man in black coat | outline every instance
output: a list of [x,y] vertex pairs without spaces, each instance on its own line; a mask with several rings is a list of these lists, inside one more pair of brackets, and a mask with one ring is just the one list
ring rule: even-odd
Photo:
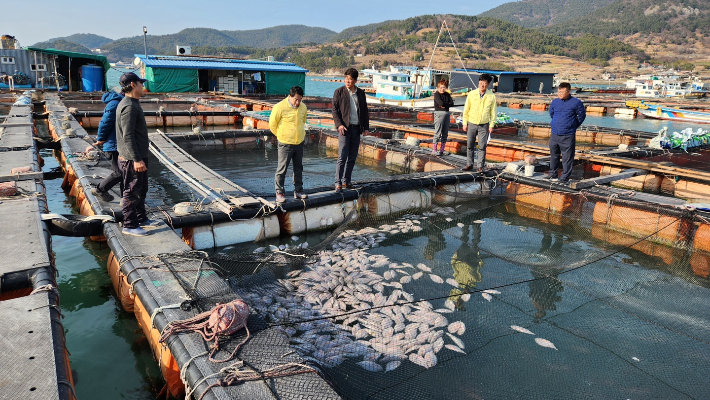
[[340,192],[342,188],[353,188],[351,181],[351,176],[358,153],[361,134],[369,135],[369,114],[364,91],[356,86],[358,75],[358,71],[352,67],[345,71],[344,86],[335,90],[333,98],[333,108],[332,113],[335,125],[339,134],[338,158],[336,168],[335,191]]

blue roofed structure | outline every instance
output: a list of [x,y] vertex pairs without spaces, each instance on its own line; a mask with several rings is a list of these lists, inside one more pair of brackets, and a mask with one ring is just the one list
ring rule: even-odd
[[195,56],[182,56],[136,55],[136,64],[140,64],[143,77],[147,79],[146,86],[150,92],[202,92],[213,91],[238,94],[260,94],[283,95],[287,94],[290,88],[297,85],[305,88],[305,75],[308,70],[291,63],[256,60],[245,60],[215,57]]
[[[553,92],[553,87],[554,73],[517,72],[509,71],[468,69],[467,71],[481,74],[486,73],[493,76],[494,80],[490,86],[497,92],[503,93],[520,92],[532,92],[548,94]],[[456,71],[465,71],[462,69],[456,69]]]

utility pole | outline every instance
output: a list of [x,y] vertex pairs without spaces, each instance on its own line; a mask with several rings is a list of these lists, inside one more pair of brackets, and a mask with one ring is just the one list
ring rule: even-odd
[[147,60],[147,44],[146,40],[147,32],[147,27],[145,26],[143,26],[144,40],[144,54]]

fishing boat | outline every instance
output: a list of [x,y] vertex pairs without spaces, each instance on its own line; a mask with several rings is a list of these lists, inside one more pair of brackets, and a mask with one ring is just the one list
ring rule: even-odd
[[626,103],[627,107],[636,108],[638,112],[646,117],[655,119],[670,120],[685,122],[706,123],[710,123],[710,113],[697,111],[683,110],[676,108],[665,107],[660,105],[653,104],[642,102],[644,101],[638,102],[627,101]]
[[371,79],[374,95],[370,92],[367,97],[367,103],[374,104],[401,106],[422,109],[429,109],[434,108],[434,93],[440,80],[444,79],[449,82],[449,86],[455,106],[465,105],[467,92],[476,88],[480,73],[466,70],[463,60],[459,57],[463,69],[452,69],[444,70],[431,68],[432,62],[443,33],[448,35],[455,50],[456,44],[446,21],[442,22],[427,68],[422,68],[415,66],[390,66],[388,70],[377,70],[374,66],[369,69],[365,69],[361,72]]
[[134,65],[129,63],[121,62],[123,61],[119,61],[115,63],[110,63],[110,66],[117,69],[130,69],[132,70],[138,68]]
[[426,68],[422,69],[410,66],[390,66],[389,70],[381,71],[373,68],[363,70],[362,73],[371,78],[373,93],[368,93],[367,102],[373,104],[380,104],[402,106],[414,108],[434,108],[434,102],[433,94],[439,80],[444,79],[450,82],[449,86],[451,91],[455,106],[464,105],[466,98],[466,93],[476,86],[472,82],[477,82],[479,73],[475,72],[452,70],[441,70]]

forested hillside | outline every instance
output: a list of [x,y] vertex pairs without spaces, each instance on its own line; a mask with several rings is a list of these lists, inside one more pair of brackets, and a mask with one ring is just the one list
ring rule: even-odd
[[[513,53],[524,56],[547,54],[574,58],[602,65],[613,56],[621,55],[642,60],[647,58],[645,53],[630,45],[622,42],[591,35],[584,35],[574,38],[565,38],[489,17],[477,17],[458,15],[431,15],[415,17],[404,20],[351,28],[348,35],[339,35],[342,39],[325,44],[313,46],[294,45],[271,49],[258,49],[242,46],[206,46],[193,49],[202,54],[258,58],[274,56],[276,60],[294,62],[312,71],[320,72],[329,69],[342,69],[359,61],[353,56],[360,54],[367,56],[378,55],[401,55],[401,62],[423,61],[428,52],[433,50],[442,21],[446,20],[460,56],[471,65],[484,68],[514,69],[502,62],[489,63],[488,59],[504,57],[512,58]],[[450,47],[445,52],[453,52],[448,34],[441,38],[442,43]]]
[[37,43],[33,45],[33,47],[44,48],[42,49],[53,48],[59,50],[69,51],[83,53],[91,54],[92,53],[90,49],[86,47],[76,43],[67,41],[62,39],[56,40]]
[[78,44],[90,49],[96,49],[114,40],[103,36],[87,33],[79,33],[68,36],[50,39],[46,42],[51,42],[61,40]]
[[710,2],[703,0],[679,0],[675,1],[659,0],[621,0],[598,10],[594,14],[572,20],[556,25],[544,28],[545,32],[558,35],[569,36],[576,36],[582,34],[591,34],[607,37],[625,37],[633,35],[661,35],[668,41],[672,43],[686,43],[690,40],[704,40],[710,23]]
[[617,1],[618,0],[524,0],[509,2],[478,15],[482,17],[490,17],[500,19],[526,27],[533,28],[538,28],[561,23],[573,19],[585,16],[590,15],[596,10]]
[[[207,28],[189,28],[172,35],[147,35],[148,54],[163,54],[170,55],[175,54],[176,45],[185,45],[195,47],[234,47],[247,46],[257,48],[274,48],[286,46],[296,43],[322,43],[334,36],[336,33],[324,28],[310,27],[302,25],[286,25],[256,30],[232,31],[223,31]],[[132,59],[134,54],[140,54],[144,53],[143,36],[119,39],[103,46],[102,51],[108,53],[111,58],[127,60]]]
[[[446,20],[454,40],[462,50],[460,54],[465,58],[481,58],[481,55],[509,52],[515,50],[530,54],[548,54],[566,56],[582,60],[598,59],[607,60],[615,55],[624,55],[645,58],[643,52],[619,41],[588,35],[572,39],[567,39],[558,35],[543,33],[538,30],[524,27],[505,21],[488,17],[481,17],[458,15],[434,15],[432,16],[421,16],[393,22],[379,26],[373,32],[341,41],[349,47],[358,49],[367,54],[384,54],[400,52],[404,50],[422,50],[432,47],[436,41],[442,20]],[[448,40],[448,36],[442,38]]]

